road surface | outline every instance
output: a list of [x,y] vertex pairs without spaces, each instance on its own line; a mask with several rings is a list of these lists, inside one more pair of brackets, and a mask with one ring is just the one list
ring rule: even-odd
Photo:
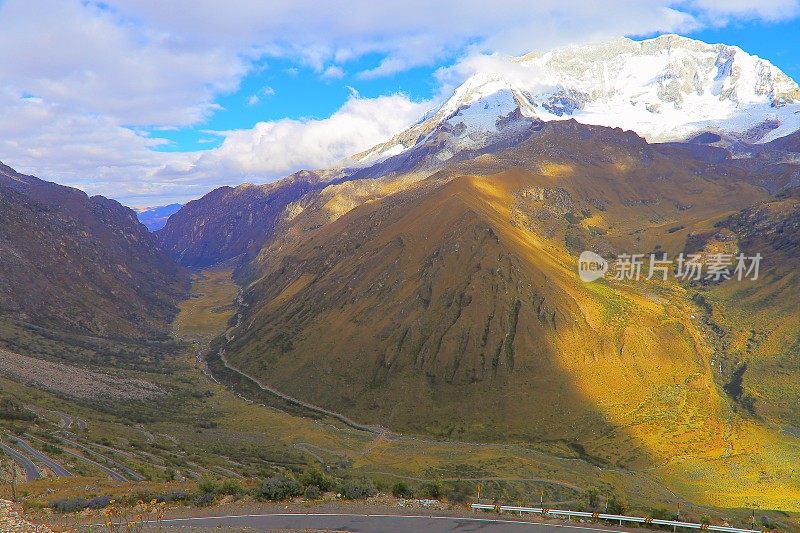
[[[168,531],[173,528],[234,529],[240,531],[244,528],[257,531],[268,531],[276,529],[323,530],[344,531],[358,533],[397,533],[418,532],[435,533],[458,532],[505,533],[551,533],[558,531],[610,532],[611,530],[591,527],[591,525],[545,524],[496,518],[484,518],[477,515],[473,517],[447,517],[406,515],[310,514],[270,514],[173,519],[161,521],[161,525]],[[157,531],[159,526],[152,523],[145,531]]]
[[[108,475],[113,481],[127,482],[128,480],[121,474],[89,458],[65,448],[62,448],[63,452],[83,462],[91,465],[99,469]],[[36,438],[30,436],[28,438]]]
[[60,419],[60,424],[62,428],[68,430],[72,428],[74,420],[70,415],[63,413],[59,413]]
[[70,477],[73,475],[67,469],[41,452],[32,447],[28,442],[22,439],[17,439],[16,443],[23,451],[37,459],[42,463],[57,477]]
[[71,450],[64,449],[63,452],[78,459],[99,469],[108,475],[112,480],[122,482],[126,482],[129,480],[127,478],[115,471],[101,464],[75,452],[69,451]]
[[[63,443],[85,452],[90,455],[116,468],[125,474],[129,478],[134,481],[144,481],[145,478],[125,465],[115,460],[87,447],[67,438],[60,437]],[[108,449],[111,451],[118,451],[111,448],[103,447]]]
[[26,473],[26,477],[27,481],[34,481],[42,478],[42,475],[38,468],[28,457],[4,444],[0,444],[0,448],[16,463],[24,469]]

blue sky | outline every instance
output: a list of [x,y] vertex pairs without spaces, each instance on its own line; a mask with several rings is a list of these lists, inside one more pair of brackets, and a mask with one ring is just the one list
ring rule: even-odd
[[[210,149],[220,146],[223,137],[203,132],[250,128],[258,122],[287,118],[301,119],[308,118],[320,119],[329,116],[342,106],[353,92],[369,98],[400,92],[417,101],[435,98],[439,87],[435,75],[438,68],[447,66],[458,59],[454,56],[446,57],[431,66],[414,68],[378,79],[364,79],[357,74],[379,65],[381,56],[376,53],[342,64],[343,76],[332,80],[322,76],[312,68],[287,59],[269,59],[259,62],[254,71],[243,78],[239,89],[232,93],[223,95],[215,100],[222,108],[214,113],[207,122],[175,131],[150,131],[151,135],[169,139],[170,143],[156,149],[163,151],[190,151]],[[746,51],[769,60],[793,78],[800,79],[800,18],[782,22],[756,21],[734,21],[724,26],[680,33],[686,36],[710,43],[721,43],[739,46]],[[630,36],[639,39],[657,36],[659,31],[641,36]],[[254,94],[258,99],[257,104],[249,100]]]
[[299,169],[327,167],[385,140],[414,122],[452,90],[470,61],[483,54],[515,55],[626,35],[644,37],[673,32],[709,42],[732,44],[770,60],[795,79],[799,78],[800,0],[773,0],[755,3],[748,0],[536,0],[498,0],[490,5],[481,0],[411,0],[389,3],[366,0],[236,0],[171,0],[165,3],[136,0],[0,0],[0,160],[19,170],[138,206],[164,204],[196,198],[220,185],[273,181]]
[[[175,131],[149,130],[150,135],[168,139],[171,143],[155,149],[162,151],[191,151],[217,148],[221,143],[224,137],[205,132],[251,128],[258,122],[287,118],[298,119],[322,119],[329,116],[339,109],[354,92],[366,98],[402,93],[417,101],[430,100],[436,95],[439,86],[434,74],[439,65],[414,68],[382,78],[366,79],[359,77],[358,73],[374,68],[380,63],[380,57],[372,55],[344,63],[342,77],[333,79],[322,76],[311,67],[286,59],[271,59],[260,62],[253,72],[244,77],[237,91],[222,95],[215,100],[222,108],[214,113],[207,122]],[[255,95],[257,102],[250,100]]]
[[768,60],[774,64],[795,80],[800,79],[800,19],[794,17],[791,21],[775,22],[753,21],[745,22],[734,22],[723,27],[715,28],[708,28],[698,31],[686,33],[686,36],[710,43],[722,43],[738,46],[747,52]]

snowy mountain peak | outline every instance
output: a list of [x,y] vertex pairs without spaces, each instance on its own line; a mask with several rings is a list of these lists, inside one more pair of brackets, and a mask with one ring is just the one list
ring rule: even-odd
[[534,53],[515,58],[484,57],[475,73],[456,89],[447,101],[409,129],[358,157],[362,162],[385,158],[425,142],[444,130],[449,135],[448,146],[439,157],[445,159],[460,149],[484,146],[507,128],[513,117],[522,120],[547,121],[573,118],[579,122],[633,130],[652,142],[684,140],[702,131],[713,131],[750,142],[765,142],[800,130],[800,89],[797,83],[768,61],[749,54],[734,46],[711,44],[675,35],[666,35],[640,42],[623,38],[601,43],[571,46],[541,54]]
[[690,106],[693,100],[715,100],[737,104],[751,104],[766,103],[777,105],[797,98],[798,85],[768,61],[748,54],[737,47],[720,44],[712,45],[676,35],[666,35],[649,40],[635,41],[624,38],[600,44],[568,47],[541,55],[529,55],[515,60],[522,66],[539,74],[539,81],[579,91],[586,94],[591,102],[611,102],[624,98],[632,98],[634,103],[657,104],[670,104],[677,109]]

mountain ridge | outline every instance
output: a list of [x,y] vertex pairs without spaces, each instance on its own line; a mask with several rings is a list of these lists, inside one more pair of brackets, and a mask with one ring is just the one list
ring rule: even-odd
[[448,100],[413,126],[389,140],[355,156],[356,162],[367,163],[396,155],[422,143],[435,131],[447,125],[459,129],[458,142],[462,147],[479,147],[485,138],[498,133],[495,123],[515,112],[530,119],[549,121],[573,118],[583,123],[634,130],[652,142],[686,140],[692,135],[708,130],[730,133],[747,142],[765,142],[800,130],[800,90],[797,83],[768,61],[746,53],[741,48],[720,44],[712,45],[677,35],[665,35],[638,42],[625,38],[590,45],[575,45],[542,54],[532,53],[516,58],[494,58],[494,72],[477,72],[462,83]]
[[225,261],[236,260],[240,262],[255,255],[271,236],[274,225],[286,206],[314,188],[321,187],[318,173],[301,171],[280,181],[264,185],[244,184],[234,187],[224,186],[209,192],[201,198],[184,204],[180,210],[170,216],[164,227],[154,233],[163,248],[179,263],[194,268],[204,267]]
[[118,337],[164,339],[168,337],[168,322],[177,311],[176,301],[184,296],[188,283],[186,273],[162,252],[145,227],[138,222],[135,212],[113,200],[100,196],[89,197],[84,192],[18,173],[6,165],[0,165],[0,258],[0,313],[3,319],[31,323],[69,335],[73,334]]
[[[182,208],[157,234],[161,243],[178,262],[195,268],[237,258],[252,259],[271,237],[284,209],[312,191],[343,182],[436,171],[483,154],[490,154],[518,145],[550,123],[573,121],[634,132],[650,141],[693,144],[695,156],[729,159],[732,173],[751,173],[752,181],[775,193],[800,184],[799,159],[792,140],[800,128],[800,87],[771,63],[729,45],[710,45],[673,34],[642,41],[622,39],[597,44],[568,47],[543,54],[529,54],[503,62],[498,73],[480,72],[466,80],[445,103],[408,129],[366,151],[356,154],[342,167],[300,172],[271,184],[216,190]],[[677,118],[666,138],[648,136],[649,127],[637,128],[637,122],[657,124]],[[635,66],[643,68],[645,73],[631,79]],[[227,233],[211,235],[222,223]],[[255,231],[255,220],[262,220],[263,231]],[[275,205],[265,209],[270,197]],[[531,86],[546,88],[536,93]],[[503,73],[510,63],[513,71]]]

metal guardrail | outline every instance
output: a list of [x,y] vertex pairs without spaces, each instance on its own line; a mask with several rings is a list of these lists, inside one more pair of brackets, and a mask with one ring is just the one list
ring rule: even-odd
[[759,530],[744,529],[729,527],[652,518],[636,517],[621,515],[575,511],[541,508],[536,508],[502,505],[478,504],[471,504],[470,508],[474,511],[478,510],[493,511],[498,513],[507,512],[538,514],[545,516],[564,517],[568,519],[577,518],[587,518],[593,520],[601,519],[632,523],[637,524],[670,526],[727,533],[765,533]]

